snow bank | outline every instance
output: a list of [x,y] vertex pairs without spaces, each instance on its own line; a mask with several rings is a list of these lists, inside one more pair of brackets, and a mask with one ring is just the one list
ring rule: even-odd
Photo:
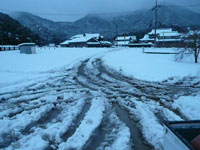
[[[131,48],[127,49],[123,49],[120,51],[111,52],[103,58],[105,63],[106,64],[119,71],[123,71],[126,75],[129,75],[134,77],[140,79],[151,81],[162,81],[167,79],[171,77],[176,77],[195,76],[199,76],[200,72],[200,65],[198,64],[194,64],[193,61],[185,63],[183,62],[175,62],[174,59],[174,55],[156,54],[146,54],[142,53],[142,48]],[[157,49],[160,51],[164,51],[167,49]],[[169,51],[169,49],[166,50]]]
[[181,97],[177,100],[176,100],[172,106],[176,109],[177,109],[188,118],[191,120],[200,120],[200,95],[196,96],[183,96]]
[[100,53],[107,51],[109,50],[107,49],[101,48],[95,49],[97,48],[58,48],[54,49],[54,48],[47,49],[41,48],[37,48],[37,54],[33,55],[22,54],[21,55],[19,51],[13,51],[1,52],[0,59],[0,87],[2,87],[16,83],[21,82],[26,80],[27,81],[33,78],[37,79],[38,78],[42,76],[46,76],[48,75],[48,71],[55,70],[59,69],[68,65],[72,65],[77,61],[86,57],[87,57]]
[[89,139],[92,134],[95,130],[99,126],[101,122],[103,117],[103,113],[105,108],[104,107],[104,100],[101,98],[94,98],[92,101],[92,102],[91,106],[84,119],[81,123],[80,125],[75,132],[72,137],[70,137],[66,143],[64,143],[60,144],[59,149],[61,150],[72,149],[81,150],[86,143]]

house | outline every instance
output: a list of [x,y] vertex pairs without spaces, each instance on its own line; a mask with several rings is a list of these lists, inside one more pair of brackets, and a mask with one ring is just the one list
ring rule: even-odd
[[102,47],[111,47],[112,45],[112,43],[108,41],[100,41],[101,48]]
[[[159,47],[180,47],[184,46],[184,41],[183,43],[182,37],[180,33],[176,31],[173,31],[172,28],[165,28],[161,29],[157,29],[156,32],[156,46]],[[147,43],[154,43],[155,39],[155,29],[152,30],[152,31],[147,34],[141,39],[140,38],[140,42]]]
[[165,133],[164,140],[164,146],[163,144],[164,150],[200,150],[200,121],[179,121],[177,122],[164,122],[164,126],[166,131]]
[[90,34],[86,33],[88,34],[82,34],[76,35],[71,37],[70,40],[67,40],[61,43],[60,45],[63,47],[101,47],[101,43],[100,42],[103,38],[103,36],[99,34]]
[[136,36],[119,36],[115,38],[115,43],[114,41],[115,45],[116,46],[130,46],[128,45],[137,41]]
[[23,43],[19,45],[18,44],[20,51],[20,53],[23,54],[36,54],[36,52],[35,45],[36,47],[35,43]]

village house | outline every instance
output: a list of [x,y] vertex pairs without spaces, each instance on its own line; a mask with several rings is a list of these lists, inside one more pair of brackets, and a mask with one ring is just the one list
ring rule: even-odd
[[136,36],[119,36],[115,38],[115,43],[114,41],[115,44],[113,45],[118,46],[130,46],[128,45],[137,41]]
[[76,35],[70,38],[70,40],[67,40],[61,43],[60,45],[63,47],[110,47],[111,45],[111,43],[107,41],[101,41],[103,40],[103,36],[99,34],[91,34],[85,33],[87,34],[82,34]]
[[[185,44],[184,43],[182,39],[182,37],[180,33],[176,31],[173,31],[172,28],[166,28],[162,29],[157,29],[156,32],[156,46],[159,47],[181,47]],[[141,39],[140,38],[140,42],[145,43],[154,43],[155,37],[155,29],[152,30],[152,31],[147,34]]]

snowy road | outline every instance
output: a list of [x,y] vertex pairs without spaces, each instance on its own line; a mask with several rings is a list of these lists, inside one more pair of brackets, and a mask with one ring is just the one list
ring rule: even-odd
[[53,76],[43,81],[39,82],[23,87],[0,93],[0,149],[11,150],[17,149],[22,150],[55,150],[53,149],[65,150],[130,150],[128,149],[141,150],[162,149],[162,143],[164,132],[162,124],[163,119],[168,120],[189,120],[188,116],[174,106],[174,102],[181,96],[187,96],[195,94],[199,92],[200,82],[194,82],[192,77],[185,78],[175,83],[166,82],[150,82],[124,76],[123,74],[112,69],[104,64],[101,56],[95,56],[82,61],[70,69],[57,73]]

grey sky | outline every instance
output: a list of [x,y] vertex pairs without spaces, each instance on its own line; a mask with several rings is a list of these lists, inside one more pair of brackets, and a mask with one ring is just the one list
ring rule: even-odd
[[[39,13],[41,17],[46,17],[46,18],[58,21],[73,21],[87,14],[96,13],[114,13],[132,11],[140,9],[144,9],[149,8],[153,6],[155,2],[155,0],[0,0],[0,9],[10,10],[17,11],[24,11],[34,13]],[[158,0],[158,2],[173,3],[177,5],[187,5],[200,4],[200,0]],[[195,11],[200,13],[200,7],[191,7],[188,9],[191,9]]]

